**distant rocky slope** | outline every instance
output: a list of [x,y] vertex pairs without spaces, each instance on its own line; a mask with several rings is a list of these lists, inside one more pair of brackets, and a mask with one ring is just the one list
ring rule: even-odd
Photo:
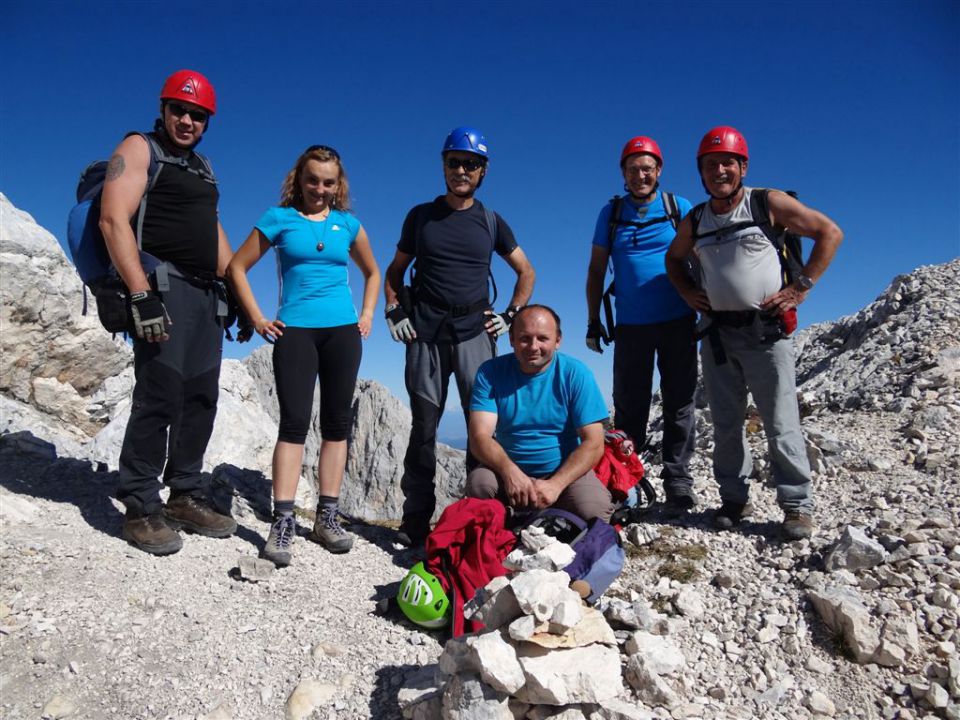
[[[427,719],[702,720],[960,719],[960,261],[922,268],[897,278],[875,301],[856,314],[808,328],[797,339],[803,424],[814,472],[817,532],[810,540],[787,545],[778,541],[779,512],[768,480],[764,428],[750,405],[746,433],[755,454],[754,513],[736,533],[712,530],[710,509],[719,503],[711,474],[711,415],[699,396],[697,449],[692,468],[700,506],[682,520],[668,520],[657,509],[623,531],[627,564],[595,612],[579,607],[557,575],[532,569],[490,588],[478,611],[494,630],[453,642],[410,625],[388,602],[417,556],[394,545],[391,530],[356,522],[354,551],[337,557],[299,536],[292,566],[279,572],[255,558],[267,529],[267,466],[277,422],[266,350],[224,365],[223,395],[210,460],[217,501],[230,505],[240,527],[234,537],[222,540],[188,536],[180,554],[160,559],[134,550],[119,537],[123,510],[112,498],[115,458],[130,389],[129,350],[79,314],[80,287],[52,238],[0,195],[0,632],[0,715],[6,720],[75,717],[100,720]],[[396,482],[409,418],[381,386],[363,381],[356,394],[349,503],[358,516],[395,518]],[[448,485],[456,485],[462,454],[444,454]]]
[[[133,381],[131,347],[120,338],[113,338],[100,327],[94,306],[84,316],[82,284],[55,238],[0,193],[0,260],[2,267],[0,333],[0,431],[28,430],[54,444],[61,455],[94,461],[115,470],[127,420]],[[262,347],[242,361],[225,360],[223,364],[217,420],[204,467],[228,483],[235,480],[252,472],[268,477],[279,417],[269,347]],[[410,424],[409,410],[376,381],[360,380],[354,399],[354,420],[342,507],[348,514],[371,520],[397,519],[402,500],[399,483]],[[442,501],[458,496],[464,477],[462,452],[441,444],[438,450],[437,484]],[[305,451],[304,475],[310,482],[301,484],[300,503],[309,509],[315,492],[319,432],[318,405],[316,401]],[[261,488],[258,508],[269,500],[269,487]]]

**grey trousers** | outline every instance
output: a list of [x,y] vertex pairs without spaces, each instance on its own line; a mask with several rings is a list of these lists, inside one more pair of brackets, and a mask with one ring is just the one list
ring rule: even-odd
[[[474,337],[460,343],[428,343],[416,341],[406,346],[405,382],[409,394],[412,419],[410,437],[404,459],[404,471],[400,484],[404,496],[403,511],[403,530],[426,534],[436,505],[435,484],[437,428],[446,403],[450,374],[454,376],[466,420],[470,398],[477,370],[482,363],[496,355],[495,341],[484,331]],[[466,462],[468,471],[476,465],[468,446]]]
[[709,342],[701,344],[702,372],[714,429],[713,469],[722,501],[747,503],[752,459],[746,439],[744,425],[748,390],[752,394],[766,433],[778,503],[785,511],[796,511],[811,514],[813,510],[811,474],[801,427],[796,392],[795,353],[792,337],[771,342],[759,342],[752,328],[721,327],[718,333],[728,361],[717,366]]
[[[588,472],[566,487],[557,500],[554,507],[571,512],[588,521],[597,516],[608,522],[614,510],[610,492],[601,482],[592,470]],[[506,497],[498,476],[489,468],[479,466],[468,473],[465,488],[465,496],[470,497],[488,499],[496,498],[506,503]]]

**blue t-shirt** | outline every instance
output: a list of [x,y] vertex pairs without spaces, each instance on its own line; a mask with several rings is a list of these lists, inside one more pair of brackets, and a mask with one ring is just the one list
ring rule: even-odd
[[514,354],[500,356],[484,362],[477,371],[469,409],[497,413],[496,438],[507,454],[524,472],[533,477],[541,477],[554,473],[581,442],[577,432],[580,427],[607,419],[608,412],[596,380],[585,364],[574,358],[558,352],[545,370],[535,375],[523,374]]
[[[625,225],[617,225],[612,249],[610,245],[609,222],[612,206],[612,201],[601,210],[596,223],[593,244],[607,249],[611,257],[614,271],[616,320],[617,324],[644,324],[667,321],[688,315],[693,312],[676,291],[665,272],[665,254],[676,233],[670,219],[641,228]],[[619,219],[632,222],[643,222],[666,217],[662,199],[662,193],[658,191],[654,199],[647,204],[638,204],[629,196],[623,197]],[[674,196],[682,218],[692,207],[689,201],[679,196]]]
[[358,319],[348,282],[348,261],[350,248],[361,227],[359,221],[352,215],[333,209],[323,221],[308,220],[292,207],[272,207],[265,212],[256,225],[276,251],[281,285],[279,319],[288,326],[312,328],[332,327],[356,323]]

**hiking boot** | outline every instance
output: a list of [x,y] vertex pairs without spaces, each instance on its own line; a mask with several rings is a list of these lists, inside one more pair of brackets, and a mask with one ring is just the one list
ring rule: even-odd
[[714,518],[714,525],[717,529],[728,530],[737,526],[742,522],[743,518],[751,514],[752,510],[750,503],[738,503],[727,501],[723,501],[722,505],[716,512]]
[[292,514],[283,514],[275,519],[270,529],[266,543],[260,554],[262,558],[269,560],[279,567],[287,567],[291,561],[291,547],[296,534],[296,520]]
[[664,513],[667,518],[676,518],[686,514],[696,506],[696,499],[691,495],[681,494],[668,497],[664,504]]
[[188,495],[180,495],[169,500],[163,510],[169,524],[173,527],[181,528],[204,536],[216,538],[224,538],[231,535],[236,531],[237,525],[234,518],[217,513],[205,500]]
[[336,554],[346,553],[352,548],[353,542],[352,536],[346,532],[340,523],[337,506],[326,506],[318,508],[313,530],[310,535],[311,539],[322,545],[330,552]]
[[813,533],[814,528],[811,515],[809,514],[797,511],[791,511],[786,513],[781,526],[781,535],[785,541],[796,541],[810,537]]
[[182,538],[176,531],[169,526],[161,511],[150,515],[137,517],[127,517],[122,527],[122,537],[131,544],[145,552],[156,555],[168,555],[178,552],[182,547]]

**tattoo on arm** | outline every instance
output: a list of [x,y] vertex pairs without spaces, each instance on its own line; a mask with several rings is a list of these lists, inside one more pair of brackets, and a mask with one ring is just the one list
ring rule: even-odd
[[122,175],[125,169],[125,162],[123,156],[119,154],[114,154],[110,159],[107,167],[105,181],[115,180]]

